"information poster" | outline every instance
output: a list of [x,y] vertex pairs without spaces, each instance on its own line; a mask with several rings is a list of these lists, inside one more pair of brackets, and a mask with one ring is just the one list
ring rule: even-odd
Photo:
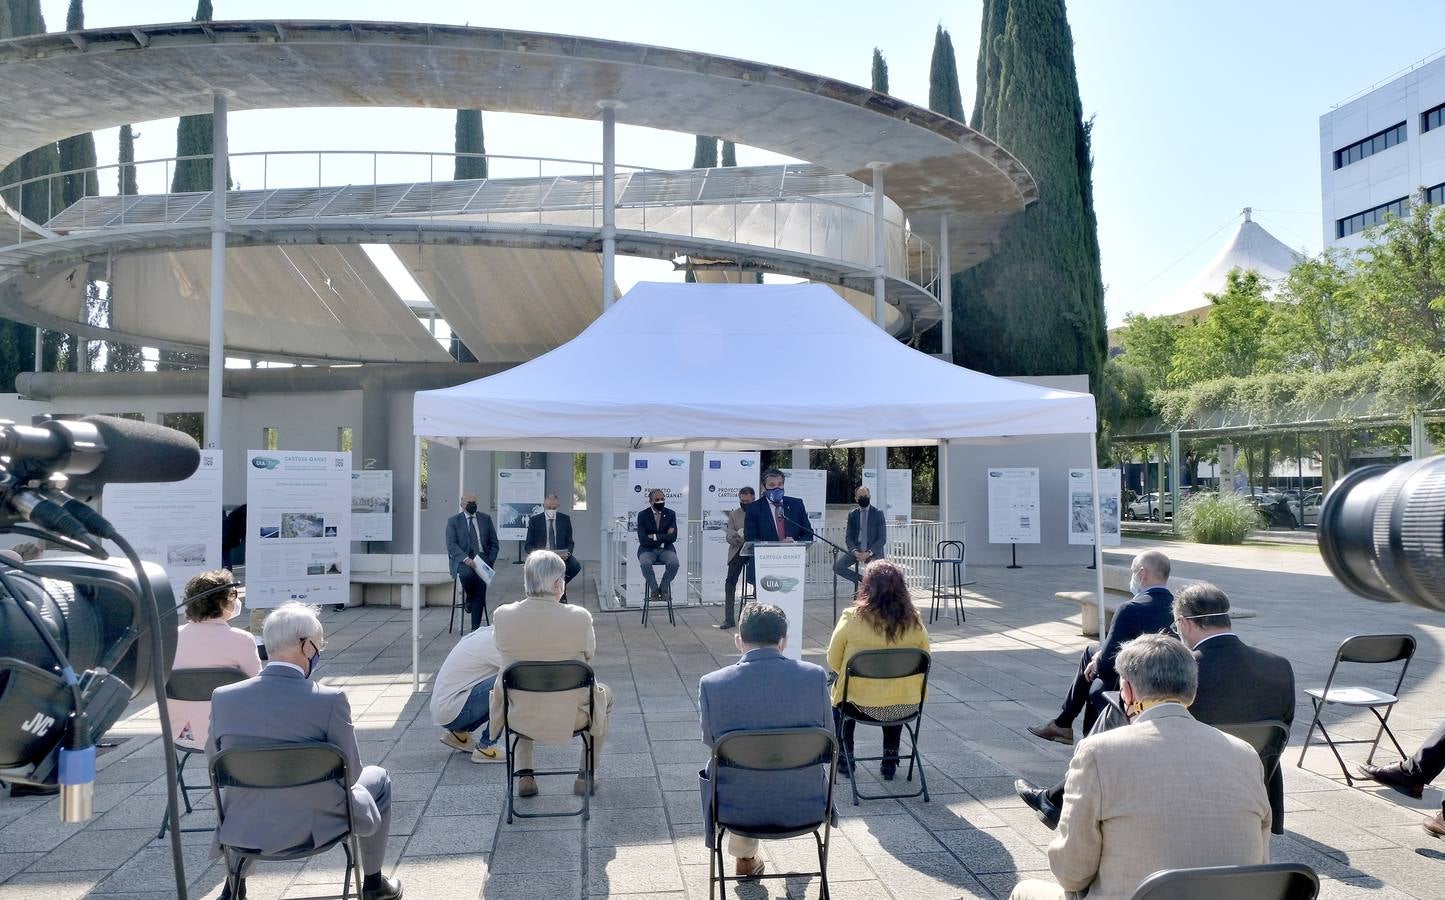
[[817,533],[821,533],[825,523],[827,484],[827,471],[823,469],[795,469],[787,468],[781,470],[785,475],[785,494],[802,499],[808,512],[809,524]]
[[709,451],[703,454],[701,510],[701,594],[704,601],[719,601],[723,599],[730,547],[726,540],[727,513],[739,506],[738,493],[743,486],[751,487],[757,496],[760,453],[753,451],[731,452]]
[[627,596],[629,606],[640,606],[644,598],[645,581],[637,561],[638,544],[636,528],[637,515],[650,515],[643,512],[648,506],[648,494],[653,488],[663,489],[667,505],[676,515],[678,531],[675,546],[679,561],[679,568],[672,586],[672,598],[675,606],[687,603],[689,489],[690,485],[690,455],[686,452],[658,453],[630,453],[628,465],[630,502],[621,508],[628,511],[631,529],[627,544]]
[[393,474],[391,470],[363,470],[351,472],[351,540],[356,541],[392,541],[392,526]]
[[[885,517],[889,525],[910,525],[912,520],[912,476],[911,469],[888,469],[887,473]],[[877,492],[877,470],[872,468],[864,468],[862,482],[876,498]]]
[[[167,483],[105,484],[102,496],[102,513],[133,546],[141,559],[155,563],[165,569],[177,598],[182,596],[185,583],[197,573],[222,568],[221,536],[222,516],[222,451],[217,449],[201,450],[200,464],[194,474],[182,481]],[[112,555],[120,555],[119,548],[107,540],[105,545]]]
[[507,541],[525,541],[528,521],[532,516],[543,511],[545,495],[545,469],[498,469],[497,474],[497,484],[496,491],[498,540]]
[[349,572],[351,529],[351,452],[260,451],[248,451],[247,482],[246,603],[249,608],[273,607],[292,600],[318,605],[345,604],[349,596]]
[[991,468],[987,470],[989,529],[989,542],[1001,544],[1014,543],[1041,543],[1041,532],[1039,514],[1039,470],[1035,468]]
[[[1067,508],[1069,512],[1068,536],[1070,544],[1093,545],[1095,541],[1093,522],[1093,498],[1090,474],[1087,468],[1073,468],[1069,470]],[[1100,516],[1102,520],[1102,546],[1120,546],[1120,505],[1121,479],[1118,469],[1099,469],[1097,473],[1099,488]]]
[[754,563],[756,575],[756,594],[758,602],[776,605],[783,610],[788,622],[787,640],[783,655],[795,660],[800,660],[802,651],[807,547],[802,545],[784,546],[754,546]]

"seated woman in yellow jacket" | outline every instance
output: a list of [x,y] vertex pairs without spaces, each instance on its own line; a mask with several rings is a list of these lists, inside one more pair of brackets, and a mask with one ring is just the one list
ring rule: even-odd
[[[839,711],[844,701],[844,674],[848,659],[856,653],[867,650],[905,648],[929,649],[929,638],[909,592],[904,574],[898,566],[886,559],[878,559],[865,566],[855,605],[843,612],[830,639],[827,655],[829,666],[837,675],[831,693],[835,722],[840,724],[840,740],[850,756],[853,752],[855,722],[843,720]],[[923,676],[887,680],[852,678],[848,685],[848,714],[884,720],[905,716],[922,703]],[[892,780],[896,772],[902,725],[883,726],[883,761],[880,773],[885,780]],[[843,777],[851,777],[852,772],[846,764],[838,770]]]

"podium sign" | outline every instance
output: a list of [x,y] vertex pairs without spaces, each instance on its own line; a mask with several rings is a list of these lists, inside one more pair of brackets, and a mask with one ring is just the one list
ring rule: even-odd
[[806,590],[806,566],[809,543],[785,542],[756,542],[752,545],[754,559],[756,596],[758,601],[778,606],[782,609],[788,620],[787,643],[783,655],[795,660],[801,660],[803,640],[804,601]]

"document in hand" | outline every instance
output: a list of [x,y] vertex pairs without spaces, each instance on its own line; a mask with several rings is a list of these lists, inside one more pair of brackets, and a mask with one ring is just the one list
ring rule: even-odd
[[479,576],[485,584],[489,585],[493,580],[495,573],[494,568],[478,557],[476,560],[477,564],[476,571]]

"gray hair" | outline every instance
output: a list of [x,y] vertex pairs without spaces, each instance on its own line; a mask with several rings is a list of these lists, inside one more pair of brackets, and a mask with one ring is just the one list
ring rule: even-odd
[[323,630],[316,607],[294,601],[285,603],[271,610],[264,623],[262,637],[269,657],[273,657],[279,652],[288,652],[297,644],[308,638],[319,642],[323,635]]
[[774,467],[770,467],[762,473],[760,480],[760,484],[766,484],[768,479],[775,477],[786,482],[786,475],[778,468]]
[[1171,563],[1167,555],[1157,550],[1147,550],[1135,555],[1133,562],[1141,569],[1146,568],[1160,577],[1162,583],[1167,583],[1171,570]]
[[558,554],[549,550],[538,549],[531,552],[526,559],[523,573],[525,594],[529,597],[550,596],[556,583],[565,576],[566,565]]
[[1129,681],[1137,700],[1177,700],[1187,705],[1192,703],[1196,695],[1198,682],[1197,663],[1192,651],[1172,635],[1146,634],[1127,642],[1116,656],[1115,665],[1121,679]]
[[1230,628],[1232,623],[1229,615],[1230,603],[1228,596],[1220,588],[1210,583],[1202,582],[1187,586],[1176,595],[1172,607],[1175,618],[1181,620],[1190,620],[1197,626],[1204,628]]

